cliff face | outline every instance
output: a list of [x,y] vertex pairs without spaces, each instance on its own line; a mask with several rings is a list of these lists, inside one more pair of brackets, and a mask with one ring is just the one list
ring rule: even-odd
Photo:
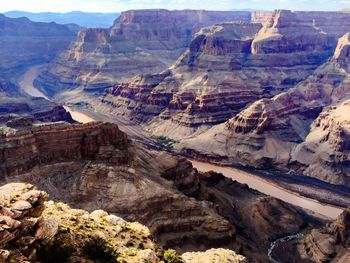
[[[127,136],[119,130],[117,126],[111,124],[93,123],[89,125],[77,126],[67,126],[66,124],[51,126],[44,125],[17,133],[11,135],[11,131],[2,135],[3,142],[8,146],[3,148],[1,155],[2,163],[0,168],[2,177],[12,177],[26,172],[34,167],[38,164],[49,164],[57,162],[61,162],[85,160],[104,160],[102,161],[118,164],[126,164],[128,158],[125,151],[128,145]],[[101,154],[99,145],[110,145],[109,149]],[[60,143],[55,142],[55,138],[60,138]],[[19,161],[18,156],[23,156]],[[113,155],[112,159],[109,155]]]
[[251,13],[251,22],[255,23],[259,23],[264,24],[273,16],[273,12],[271,11],[256,11]]
[[178,139],[202,131],[215,124],[222,123],[234,116],[249,104],[261,98],[271,97],[293,87],[311,75],[317,67],[326,62],[332,55],[336,47],[339,35],[345,33],[350,19],[349,14],[340,13],[294,12],[283,10],[278,10],[271,14],[253,14],[252,19],[257,21],[261,16],[268,20],[262,28],[260,24],[248,23],[226,23],[202,29],[193,39],[189,47],[173,66],[159,74],[139,76],[123,84],[118,84],[108,90],[102,102],[109,107],[112,114],[118,114],[132,118],[147,124],[150,131],[157,135],[164,135]]
[[[349,88],[349,55],[348,51],[349,43],[349,33],[339,39],[334,56],[326,63],[318,68],[313,75],[295,87],[270,99],[263,99],[255,102],[225,124],[214,128],[196,140],[188,141],[187,144],[201,152],[222,156],[228,156],[231,162],[237,162],[253,166],[268,167],[274,166],[284,170],[295,171],[327,181],[331,183],[349,185],[349,170],[348,127],[349,99],[350,95]],[[210,138],[215,146],[210,145],[214,152],[198,143],[205,138]]]
[[[141,222],[149,227],[159,244],[175,248],[179,251],[203,250],[214,247],[226,247],[242,251],[254,262],[264,262],[266,255],[267,240],[271,240],[281,235],[299,230],[303,223],[301,215],[291,207],[272,198],[266,197],[241,185],[216,174],[201,175],[185,160],[171,156],[166,153],[149,151],[128,140],[125,134],[119,131],[116,125],[105,123],[91,123],[93,124],[72,126],[64,124],[46,125],[32,128],[28,131],[4,130],[0,143],[2,156],[1,174],[4,181],[22,181],[31,183],[47,191],[54,200],[61,200],[77,207],[89,210],[102,209],[128,220]],[[257,225],[261,236],[252,235]],[[237,233],[236,228],[244,228],[243,232]],[[286,220],[277,220],[275,216],[281,216]]]
[[122,13],[110,29],[87,29],[80,32],[76,42],[67,50],[60,55],[55,61],[51,63],[47,71],[42,73],[36,81],[36,85],[44,90],[49,94],[54,94],[62,90],[82,86],[87,90],[100,90],[139,74],[155,73],[164,70],[176,60],[188,46],[193,35],[202,27],[225,21],[236,20],[248,21],[250,17],[250,12],[224,12],[189,10],[179,11],[157,10],[135,10]]
[[74,122],[69,113],[60,105],[42,98],[33,98],[21,92],[18,86],[5,79],[0,78],[0,126],[11,126],[15,125],[22,126],[25,122],[29,125],[33,122],[37,121],[42,122],[47,122],[64,121],[72,123]]
[[[228,23],[203,29],[194,37],[189,48],[171,68],[157,75],[148,75],[136,77],[128,83],[114,86],[103,99],[103,103],[118,106],[117,113],[132,116],[144,122],[159,116],[162,121],[170,119],[185,126],[198,126],[204,124],[209,125],[224,121],[249,102],[262,96],[263,91],[255,87],[251,88],[242,81],[248,76],[238,72],[242,68],[245,58],[249,55],[250,47],[253,37],[261,27],[261,24],[239,23]],[[234,99],[239,95],[240,99]]]

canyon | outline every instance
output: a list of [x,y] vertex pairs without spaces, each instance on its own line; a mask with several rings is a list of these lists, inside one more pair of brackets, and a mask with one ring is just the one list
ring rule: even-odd
[[301,236],[298,238],[281,244],[276,248],[275,248],[273,257],[280,262],[299,262],[303,263],[320,262],[343,263],[348,262],[350,258],[348,250],[349,244],[349,209],[347,209],[335,220],[322,228],[312,230],[311,233]]
[[262,21],[269,13],[252,16],[250,12],[193,10],[170,11],[166,10],[131,10],[122,13],[110,29],[87,29],[80,31],[76,41],[71,47],[61,54],[49,65],[48,69],[41,74],[36,81],[36,86],[51,95],[67,90],[71,90],[79,87],[91,92],[100,91],[111,86],[116,83],[120,83],[138,74],[148,74],[162,71],[174,63],[189,45],[194,34],[199,31],[202,27],[226,21],[248,21],[253,20]]
[[[335,184],[348,186],[348,151],[348,107],[349,103],[348,78],[348,65],[349,33],[339,39],[337,47],[332,58],[320,67],[309,77],[295,87],[270,99],[263,99],[255,102],[226,123],[215,127],[196,138],[182,142],[184,148],[204,154],[226,158],[233,163],[240,163],[251,166],[260,167],[277,167],[285,171],[291,171],[304,174],[313,177]],[[198,141],[211,139],[212,144],[205,146]]]
[[1,37],[0,60],[0,125],[9,122],[16,126],[18,122],[22,123],[36,121],[63,121],[74,122],[70,115],[60,104],[52,102],[42,98],[34,98],[21,91],[19,84],[19,77],[30,68],[34,65],[48,62],[65,49],[74,38],[75,33],[69,30],[67,27],[53,23],[35,23],[26,18],[8,18],[0,13],[0,33]]
[[86,260],[85,247],[90,242],[102,242],[110,262],[117,259],[122,262],[199,262],[206,260],[210,262],[345,262],[349,261],[348,244],[350,192],[349,188],[350,114],[349,72],[350,52],[350,12],[308,12],[281,10],[270,12],[184,10],[174,11],[156,9],[152,10],[132,10],[123,12],[110,28],[84,28],[76,34],[77,28],[51,23],[36,23],[24,18],[13,19],[0,15],[1,44],[0,53],[0,236],[0,256],[7,261],[43,261],[52,249],[63,249],[69,254],[70,262]]
[[[306,224],[313,224],[315,220],[310,220],[306,213],[272,197],[267,196],[213,172],[200,173],[185,159],[173,156],[168,153],[148,150],[141,145],[132,141],[114,124],[97,122],[87,124],[75,125],[63,124],[43,124],[24,129],[4,128],[1,135],[1,159],[0,176],[2,181],[7,183],[20,181],[30,183],[48,192],[53,200],[59,200],[79,208],[90,210],[102,209],[130,221],[137,221],[149,227],[157,242],[164,246],[174,248],[182,252],[219,247],[230,248],[243,254],[252,262],[265,262],[267,256],[265,252],[271,240],[285,234],[298,231]],[[18,159],[19,153],[23,158]],[[254,235],[258,230],[259,236]]]
[[[322,135],[328,124],[321,121],[327,114],[319,115],[325,107],[333,105],[348,97],[345,80],[347,43],[350,14],[346,12],[293,12],[286,10],[277,10],[272,13],[234,13],[228,18],[226,13],[215,13],[207,20],[218,24],[205,28],[205,23],[197,18],[180,20],[188,22],[194,28],[202,26],[202,29],[194,30],[185,38],[179,38],[174,42],[170,36],[166,40],[176,45],[166,49],[178,52],[160,68],[150,67],[150,71],[159,73],[136,75],[141,72],[132,72],[117,58],[112,59],[122,67],[117,74],[112,67],[106,67],[115,79],[94,85],[88,80],[84,85],[79,81],[72,85],[71,78],[57,73],[52,79],[49,72],[61,69],[53,62],[35,81],[35,86],[48,95],[55,95],[56,100],[76,105],[84,104],[95,111],[107,115],[120,117],[135,123],[154,137],[165,136],[181,143],[175,145],[175,150],[190,157],[201,155],[213,160],[221,159],[224,164],[238,164],[260,168],[272,167],[285,172],[292,172],[314,177],[332,184],[347,185],[348,164],[347,141],[347,132],[340,130],[344,122],[332,125],[332,141],[333,145],[327,146]],[[132,29],[134,23],[154,26],[151,17],[160,17],[165,27],[178,16],[189,16],[187,12],[146,11],[142,16],[136,11],[125,12],[108,31],[92,30],[92,52],[96,51],[96,37],[100,39],[97,43],[109,43],[124,26],[129,30],[123,30],[123,40],[135,43],[137,36],[143,35]],[[152,45],[155,49],[158,38],[154,36],[138,41],[138,45]],[[136,63],[131,63],[132,67],[143,68],[148,64],[144,60],[141,67]],[[75,45],[90,42],[79,37]],[[74,47],[61,54],[76,54]],[[91,51],[81,50],[79,56],[84,57]],[[223,17],[236,21],[221,23]],[[123,48],[120,40],[115,48]],[[299,103],[296,98],[300,98],[307,103]],[[346,102],[340,106],[346,112]],[[102,70],[96,75],[106,76]],[[156,58],[167,58],[159,53]],[[105,32],[102,38],[97,37],[101,32]],[[327,148],[329,153],[319,154]],[[71,74],[74,70],[63,70]],[[183,28],[190,26],[183,22]],[[89,68],[78,66],[79,70]],[[300,95],[301,91],[309,94]],[[136,76],[128,80],[130,75]],[[334,90],[334,94],[326,95]],[[172,14],[165,19],[166,14]]]
[[[103,96],[102,101],[110,110],[111,114],[119,114],[141,122],[154,135],[162,135],[177,139],[200,133],[216,124],[222,123],[236,115],[248,105],[262,98],[269,98],[293,87],[311,75],[317,67],[326,62],[332,55],[336,47],[338,38],[347,32],[347,22],[350,18],[349,13],[302,13],[279,10],[274,12],[265,24],[240,22],[225,23],[203,29],[195,35],[189,47],[178,60],[175,64],[166,70],[156,74],[138,76],[126,83],[118,84],[107,90],[107,94]],[[334,24],[324,22],[330,17],[334,19]],[[338,24],[345,25],[341,28]]]

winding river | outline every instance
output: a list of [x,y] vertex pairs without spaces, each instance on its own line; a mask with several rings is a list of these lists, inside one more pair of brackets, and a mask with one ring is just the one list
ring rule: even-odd
[[[343,210],[340,208],[318,202],[318,201],[304,197],[280,187],[279,186],[251,173],[230,167],[225,167],[192,160],[192,165],[200,171],[205,172],[211,170],[223,174],[227,177],[247,185],[251,188],[255,189],[263,193],[274,197],[296,206],[298,206],[334,220]],[[19,83],[21,89],[30,95],[40,97],[48,98],[33,86],[33,82],[40,71],[41,66],[37,66],[30,69],[20,78]],[[68,107],[64,107],[71,113],[73,119],[79,122],[85,123],[90,122],[95,120],[94,116],[88,116],[88,114],[74,110]]]

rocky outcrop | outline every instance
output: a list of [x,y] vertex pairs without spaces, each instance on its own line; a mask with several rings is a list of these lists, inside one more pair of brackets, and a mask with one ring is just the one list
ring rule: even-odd
[[[112,124],[95,123],[78,126],[68,126],[65,124],[51,126],[49,125],[42,125],[17,133],[12,134],[10,130],[1,134],[3,143],[7,145],[3,149],[1,155],[2,163],[0,169],[2,178],[15,176],[27,172],[38,164],[48,164],[58,162],[85,160],[99,160],[115,164],[124,164],[128,162],[127,148],[128,144],[127,136],[119,130],[117,126]],[[107,144],[110,147],[104,152],[100,152],[100,148]],[[19,161],[18,157],[19,155],[23,156]],[[60,143],[57,143],[56,139],[59,139]]]
[[39,87],[50,95],[55,94],[63,90],[72,89],[78,86],[83,86],[86,91],[92,91],[101,90],[114,84],[119,83],[136,75],[160,72],[176,61],[176,60],[188,46],[194,33],[198,32],[201,27],[225,21],[236,20],[250,21],[250,12],[225,12],[190,10],[177,11],[159,10],[132,10],[123,12],[110,29],[87,29],[80,32],[76,42],[67,50],[60,55],[55,61],[51,63],[47,71],[43,72],[36,81],[36,86]]
[[333,57],[335,60],[345,63],[343,62],[347,62],[350,58],[350,53],[349,55],[350,47],[350,33],[348,33],[339,39],[338,44]]
[[273,14],[273,12],[271,11],[256,11],[251,13],[251,22],[255,23],[259,23],[264,24],[272,18]]
[[[132,82],[114,86],[103,99],[104,103],[116,105],[120,114],[128,114],[141,120],[146,121],[159,115],[162,120],[172,119],[176,122],[189,126],[198,126],[204,124],[210,124],[224,121],[235,112],[246,105],[251,100],[255,100],[261,96],[262,91],[243,85],[242,81],[231,71],[242,67],[243,61],[250,51],[250,47],[253,37],[261,27],[261,24],[238,23],[226,23],[221,25],[206,28],[199,32],[191,43],[190,47],[173,67],[163,73],[136,77]],[[242,94],[240,100],[233,100],[238,94]]]
[[[17,86],[15,93],[16,95],[6,92],[6,94],[3,93],[0,99],[0,126],[12,126],[15,122],[19,128],[21,120],[26,120],[32,122],[52,122],[63,121],[73,123],[74,121],[71,116],[69,112],[64,109],[63,106],[47,100],[43,98],[36,98],[30,97],[24,94],[18,94]],[[8,84],[11,86],[13,84]]]
[[[268,242],[278,236],[297,231],[302,226],[304,221],[300,213],[288,205],[253,191],[248,188],[216,174],[202,174],[193,169],[190,163],[184,159],[175,157],[163,152],[150,151],[133,142],[129,141],[124,133],[120,132],[116,125],[105,123],[93,123],[73,126],[65,124],[44,125],[25,130],[5,129],[0,139],[2,166],[1,173],[5,182],[22,181],[31,183],[48,192],[53,200],[59,200],[90,211],[102,209],[130,221],[138,221],[148,226],[158,243],[182,252],[204,250],[215,247],[223,247],[242,252],[253,262],[265,262]],[[259,229],[259,236],[251,234]]]
[[349,186],[350,182],[349,176],[350,174],[350,143],[350,121],[348,117],[350,113],[350,100],[325,108],[322,112],[312,124],[310,133],[306,137],[304,142],[297,146],[293,152],[291,161],[295,169],[299,170],[308,175],[335,184],[339,184]]
[[75,37],[75,33],[69,30],[67,27],[53,23],[35,23],[26,18],[9,18],[1,14],[0,15],[0,27],[1,41],[0,59],[1,63],[0,68],[0,74],[6,74],[12,77],[14,73],[24,68],[28,65],[47,62],[54,58],[58,53],[64,50]]
[[348,208],[334,221],[319,229],[314,229],[304,236],[299,237],[299,239],[281,245],[274,250],[274,258],[282,263],[286,262],[293,263],[299,262],[306,263],[322,262],[337,263],[343,263],[348,262],[350,258],[349,249],[349,240],[350,218],[350,209]]
[[[185,148],[192,148],[198,152],[224,157],[228,157],[229,161],[257,167],[276,167],[286,171],[298,172],[324,180],[331,183],[349,185],[348,178],[349,174],[348,123],[348,101],[350,96],[349,89],[348,42],[349,36],[347,34],[340,39],[334,55],[328,62],[318,68],[313,75],[295,87],[270,99],[263,99],[255,102],[225,124],[214,128],[196,139],[183,143]],[[212,141],[210,148],[206,148],[200,142],[208,139]]]
[[145,261],[154,263],[159,262],[198,262],[198,258],[209,258],[213,261],[240,263],[247,262],[244,257],[228,249],[213,249],[203,252],[189,252],[185,254],[183,260],[175,251],[170,249],[166,250],[154,241],[148,228],[136,222],[128,222],[118,217],[101,210],[96,210],[91,213],[83,210],[74,209],[62,202],[47,201],[48,195],[44,192],[36,190],[33,185],[19,183],[5,185],[0,187],[1,206],[0,215],[0,253],[3,262],[50,262],[54,261],[65,262],[82,261],[86,260],[112,262],[141,262]]
[[221,262],[225,262],[242,263],[246,263],[247,261],[243,256],[239,255],[232,251],[224,249],[212,249],[205,252],[206,253],[196,252],[189,252],[182,255],[182,257],[186,263],[202,263]]
[[[108,91],[102,102],[109,107],[111,113],[130,117],[146,124],[147,128],[156,135],[164,135],[177,139],[203,132],[215,124],[222,123],[234,116],[249,104],[262,98],[268,98],[291,88],[311,75],[317,67],[326,62],[332,55],[336,47],[338,34],[344,34],[348,29],[341,24],[348,24],[350,20],[349,14],[339,13],[307,13],[276,10],[262,28],[260,24],[248,23],[227,23],[203,29],[194,37],[188,49],[175,64],[165,71],[159,74],[139,76],[123,84],[118,84]],[[254,20],[269,15],[256,13]],[[332,26],[326,22],[334,19]]]
[[[86,211],[73,209],[66,204],[47,201],[48,195],[44,192],[36,190],[32,185],[16,183],[18,184],[8,184],[0,187],[1,205],[0,241],[2,262],[52,262],[52,260],[63,262],[94,260],[108,259],[108,262],[122,261],[127,262],[140,262],[146,260],[150,262],[159,262],[164,256],[164,249],[153,241],[148,228],[138,223],[129,223],[120,218],[100,210],[90,213]],[[86,251],[88,247],[91,252]]]
[[308,253],[312,259],[317,262],[346,262],[350,257],[350,255],[346,248],[349,246],[349,239],[350,217],[350,212],[348,208],[340,215],[336,221],[325,227],[320,230],[313,230],[310,234],[305,237],[305,246],[308,251]]

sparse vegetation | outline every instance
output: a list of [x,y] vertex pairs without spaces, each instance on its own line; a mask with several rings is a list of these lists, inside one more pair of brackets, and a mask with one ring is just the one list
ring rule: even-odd
[[115,253],[117,252],[113,250],[113,248],[109,246],[108,242],[102,238],[98,237],[94,236],[96,237],[91,237],[84,245],[82,251],[84,255],[88,258],[97,262],[106,263],[117,263],[118,253]]
[[175,144],[180,142],[178,141],[177,141],[165,136],[161,136],[157,137],[157,139],[158,143],[162,146],[161,147],[165,148],[169,150],[172,150],[174,145]]
[[175,250],[171,249],[166,249],[168,250],[164,251],[164,259],[166,263],[182,263],[184,262],[181,258],[177,253]]
[[69,262],[70,257],[72,256],[75,251],[75,249],[71,246],[67,244],[61,239],[54,239],[49,245],[40,247],[37,252],[38,259],[43,263],[62,263]]
[[126,244],[127,247],[131,247],[135,245],[134,244],[130,239]]
[[144,243],[140,242],[142,243],[139,243],[138,248],[139,249],[145,249],[145,247]]

